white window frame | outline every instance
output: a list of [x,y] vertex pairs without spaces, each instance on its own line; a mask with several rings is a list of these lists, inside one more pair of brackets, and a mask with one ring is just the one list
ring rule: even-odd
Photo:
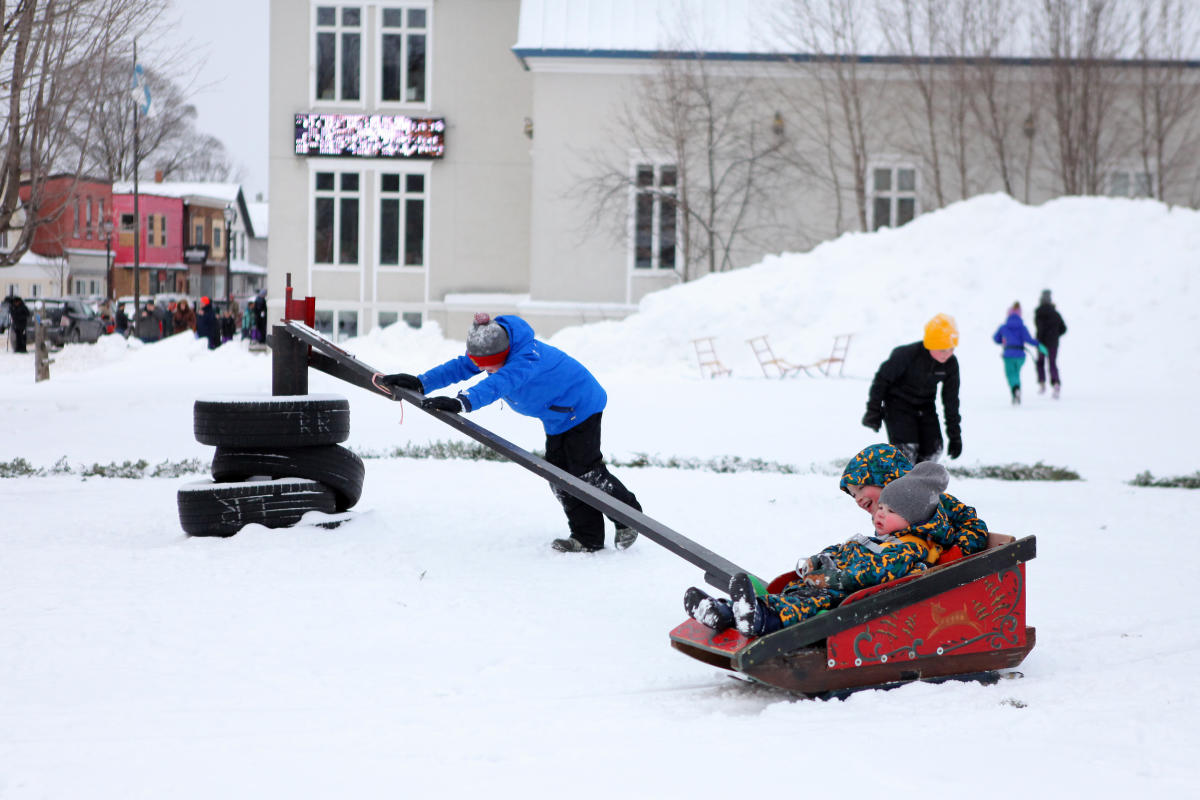
[[[381,4],[375,11],[373,46],[374,57],[371,65],[372,97],[377,107],[389,110],[428,110],[432,108],[431,90],[433,83],[432,77],[433,9],[432,2],[391,2]],[[401,87],[407,92],[408,74],[407,47],[409,34],[419,32],[425,36],[425,84],[424,101],[383,100],[383,35],[393,35],[398,32],[403,35],[403,44],[401,58]],[[390,27],[385,29],[383,24],[384,10],[403,10],[405,22],[401,28]],[[425,11],[425,28],[417,29],[408,27],[408,11],[413,9]]]
[[[867,173],[868,221],[868,230],[874,231],[881,227],[876,223],[875,214],[876,199],[886,197],[889,201],[889,221],[886,227],[902,227],[896,224],[900,199],[913,199],[913,213],[910,221],[921,214],[920,192],[921,186],[921,173],[915,164],[903,159],[888,159],[870,163]],[[876,187],[876,170],[888,170],[891,174],[889,189],[879,191]],[[913,189],[899,189],[900,174],[902,170],[913,172]]]
[[[679,272],[685,260],[684,244],[680,238],[682,227],[678,203],[676,201],[675,242],[675,263],[669,266],[661,265],[662,193],[673,195],[678,202],[678,191],[679,170],[673,159],[661,157],[641,157],[633,159],[630,165],[629,228],[628,245],[628,271],[635,276],[661,275],[667,272]],[[662,170],[669,167],[675,169],[676,177],[673,191],[655,192],[651,212],[651,263],[649,267],[637,267],[637,248],[638,198],[641,193],[637,184],[639,169],[644,166],[649,166],[653,169],[652,185],[653,189],[661,189]]]
[[[430,228],[431,162],[415,162],[400,164],[393,162],[389,164],[380,164],[374,171],[373,188],[374,192],[373,213],[373,225],[376,235],[372,254],[373,262],[379,271],[419,273],[427,269],[429,261]],[[418,265],[404,265],[405,243],[404,234],[407,209],[404,201],[418,197],[424,201],[422,255],[422,263]],[[390,198],[399,199],[401,204],[399,264],[383,264],[382,259],[382,201]],[[401,188],[399,192],[384,192],[382,185],[384,173],[401,175]],[[419,193],[409,193],[405,187],[407,175],[422,175],[424,189]]]
[[[365,108],[369,96],[368,83],[371,74],[368,41],[368,15],[371,9],[368,0],[360,2],[324,2],[313,0],[310,7],[311,34],[309,43],[310,85],[309,95],[314,104],[351,109]],[[359,98],[350,100],[343,99],[344,89],[342,85],[343,63],[343,33],[356,32],[360,35],[359,60]],[[318,97],[318,50],[317,41],[319,33],[334,33],[334,76],[335,98]],[[360,24],[356,27],[346,27],[343,22],[343,10],[347,8],[357,9],[360,13]],[[318,25],[318,11],[322,8],[335,8],[335,25]]]
[[[365,224],[364,207],[371,197],[365,190],[368,183],[370,169],[365,165],[356,165],[351,169],[345,160],[334,162],[309,160],[309,190],[307,215],[308,259],[312,271],[360,273],[374,255],[364,248]],[[315,202],[318,197],[330,197],[334,200],[333,247],[334,262],[315,262],[315,231],[316,219]],[[353,196],[359,200],[357,243],[358,260],[354,264],[338,262],[338,245],[340,240],[342,207],[341,199]],[[316,184],[318,173],[334,173],[334,189],[317,191]],[[359,178],[358,190],[353,192],[342,189],[342,174],[356,174]]]

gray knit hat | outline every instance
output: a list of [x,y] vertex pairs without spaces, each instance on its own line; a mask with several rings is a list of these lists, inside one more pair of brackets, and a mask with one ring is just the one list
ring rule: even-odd
[[510,345],[508,333],[501,325],[491,319],[487,313],[477,313],[474,317],[473,325],[467,336],[467,354],[479,367],[499,365],[503,363],[507,356]]
[[1051,293],[1050,289],[1045,289],[1041,292],[1040,299],[1040,305],[1048,305],[1052,304]]
[[887,484],[882,491],[878,502],[885,505],[912,525],[924,523],[932,517],[940,499],[948,484],[948,474],[945,468],[934,462],[925,461],[918,464],[911,471]]

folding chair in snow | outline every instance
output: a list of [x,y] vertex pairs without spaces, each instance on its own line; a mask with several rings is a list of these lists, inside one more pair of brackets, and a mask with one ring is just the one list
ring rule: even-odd
[[[781,378],[798,375],[801,371],[813,378],[812,370],[816,365],[802,365],[794,364],[776,356],[773,352],[766,335],[762,335],[746,340],[752,349],[765,377],[777,377]],[[772,375],[772,370],[776,371],[777,375]]]
[[851,338],[854,334],[841,334],[835,335],[830,357],[817,362],[817,366],[825,377],[830,377],[833,365],[838,363],[838,377],[843,377],[844,364],[847,356]]
[[726,375],[731,375],[732,371],[721,363],[716,354],[712,336],[692,340],[703,377],[711,378]]

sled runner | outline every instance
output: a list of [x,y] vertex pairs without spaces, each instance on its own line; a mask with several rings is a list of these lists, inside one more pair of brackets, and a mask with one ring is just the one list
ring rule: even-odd
[[837,696],[850,690],[887,687],[918,680],[960,678],[989,680],[998,677],[998,671],[1018,666],[1035,644],[1035,629],[1025,625],[1025,563],[1036,556],[1036,540],[1033,536],[1008,541],[971,556],[852,594],[835,609],[763,637],[747,638],[733,629],[718,632],[690,618],[670,633],[673,648],[706,663],[743,674],[758,682],[809,696]]

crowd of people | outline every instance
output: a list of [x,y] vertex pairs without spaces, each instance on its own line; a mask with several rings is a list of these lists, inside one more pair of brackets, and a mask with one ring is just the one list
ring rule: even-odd
[[192,307],[186,298],[160,303],[148,297],[131,320],[126,304],[102,302],[98,313],[105,322],[106,332],[135,337],[146,343],[152,343],[176,334],[190,331],[196,338],[207,340],[209,349],[215,349],[239,336],[244,339],[264,343],[267,317],[266,290],[262,289],[249,303],[244,313],[236,299],[219,305],[205,295],[200,298],[196,308]]

